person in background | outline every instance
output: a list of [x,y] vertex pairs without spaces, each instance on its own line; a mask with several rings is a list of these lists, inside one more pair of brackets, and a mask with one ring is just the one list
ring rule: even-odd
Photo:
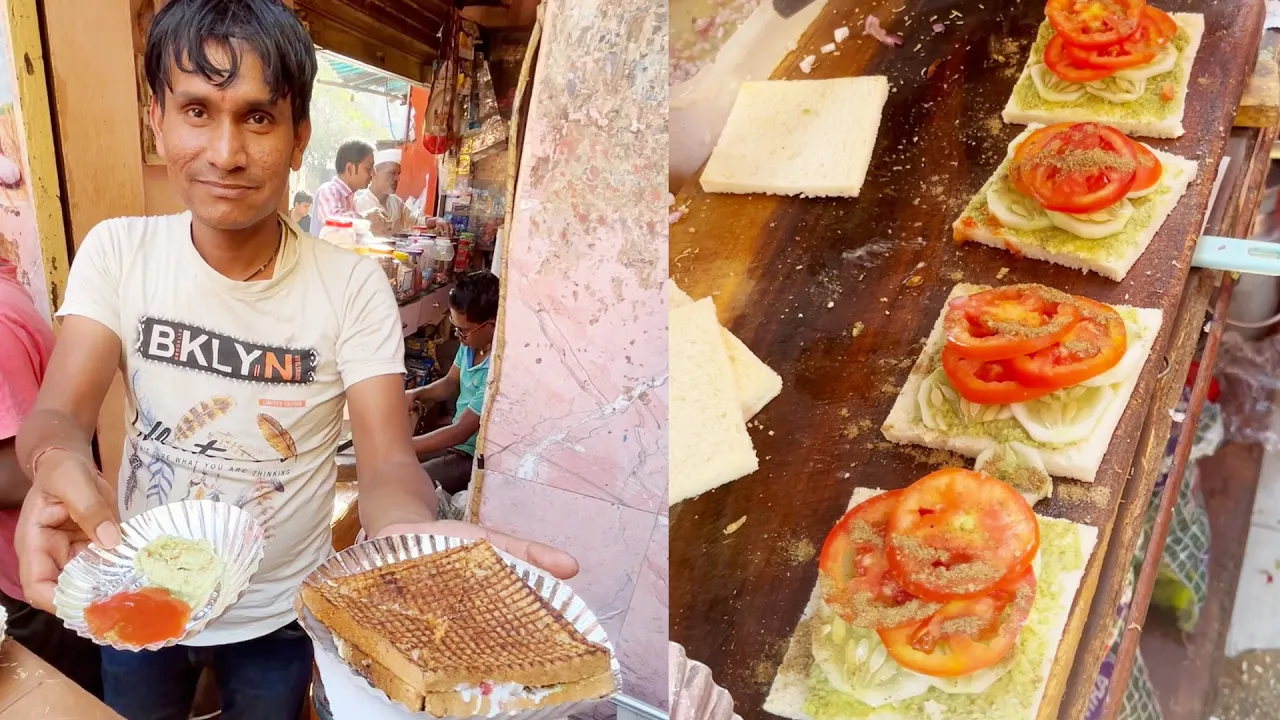
[[356,213],[363,217],[376,217],[372,227],[375,235],[386,236],[411,229],[414,223],[413,213],[409,210],[401,198],[395,194],[401,173],[401,150],[395,149],[378,151],[374,157],[374,174],[368,188],[355,193],[354,203]]
[[311,233],[310,223],[311,219],[310,213],[313,200],[312,196],[304,191],[298,191],[294,196],[293,201],[293,205],[290,211],[290,218],[305,232]]
[[466,490],[470,481],[494,336],[499,300],[499,280],[489,272],[475,272],[459,278],[449,295],[449,315],[461,344],[446,376],[430,384],[407,392],[411,400],[423,403],[456,400],[456,410],[452,424],[413,438],[413,447],[427,473],[437,486],[450,495]]
[[[76,254],[58,313],[63,321],[43,385],[17,437],[17,458],[32,482],[14,535],[25,601],[49,612],[60,573],[86,539],[108,549],[121,543],[121,521],[184,499],[211,499],[240,506],[259,522],[267,539],[264,554],[244,596],[199,635],[177,646],[138,652],[101,647],[105,703],[127,720],[187,720],[202,670],[212,668],[221,703],[220,720],[297,720],[312,681],[313,644],[298,623],[292,600],[301,581],[330,554],[336,455],[346,405],[358,454],[361,526],[371,538],[416,533],[491,540],[495,545],[564,579],[575,575],[578,563],[564,552],[465,523],[439,520],[438,499],[412,448],[404,386],[404,352],[399,307],[378,263],[301,232],[278,208],[310,140],[309,106],[317,70],[316,48],[299,18],[278,0],[170,0],[153,16],[142,62],[153,97],[147,112],[171,187],[188,211],[176,215],[109,218],[90,229]],[[104,480],[94,462],[90,443],[108,391],[121,370],[128,407],[120,449],[125,460],[114,483]],[[352,184],[371,173],[372,150],[356,146],[341,153],[338,167]]]
[[355,192],[367,188],[373,176],[374,151],[372,146],[362,141],[353,140],[345,143],[338,149],[335,160],[336,177],[317,188],[314,198],[311,227],[317,236],[329,217],[356,217],[353,197]]
[[54,346],[54,338],[48,322],[35,307],[27,291],[17,282],[15,266],[0,256],[0,594],[0,602],[7,614],[6,633],[86,690],[101,698],[100,654],[97,646],[65,627],[59,618],[26,604],[20,581],[18,561],[14,546],[14,535],[23,502],[31,486],[17,457],[15,440],[21,424],[33,407]]

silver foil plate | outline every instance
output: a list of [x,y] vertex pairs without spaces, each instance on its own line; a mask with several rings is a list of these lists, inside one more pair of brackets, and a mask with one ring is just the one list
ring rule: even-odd
[[[331,557],[308,576],[304,582],[322,582],[375,569],[386,565],[432,554],[473,542],[458,538],[433,535],[399,535],[362,542]],[[504,561],[515,570],[522,580],[552,606],[553,610],[563,616],[588,640],[608,649],[615,689],[622,688],[620,668],[614,648],[600,622],[582,599],[566,584],[546,572],[495,548]],[[352,684],[368,691],[371,703],[381,703],[383,707],[363,709],[378,718],[420,718],[437,717],[425,712],[411,712],[368,682],[342,659],[333,634],[305,608],[299,597],[295,605],[302,626],[327,661],[317,663],[326,692],[332,700],[331,686],[339,683]],[[476,720],[480,718],[500,718],[504,720],[558,720],[587,711],[609,697],[554,705],[521,711],[506,711],[499,702],[490,714],[443,718],[443,720]]]
[[[199,500],[166,504],[135,516],[121,525],[121,543],[109,550],[91,544],[68,563],[60,574],[54,597],[55,614],[74,632],[99,644],[127,650],[154,650],[174,645],[193,638],[243,596],[264,556],[265,540],[262,528],[248,512],[227,503]],[[185,632],[181,637],[143,646],[109,643],[90,634],[84,619],[85,608],[95,601],[121,592],[137,590],[147,584],[145,577],[134,567],[134,556],[152,540],[165,535],[210,542],[223,565],[222,576],[202,606],[193,608]]]
[[710,669],[702,663],[689,659],[683,647],[677,643],[669,642],[669,694],[670,716],[672,720],[742,720],[734,711],[733,699],[727,691],[714,682]]

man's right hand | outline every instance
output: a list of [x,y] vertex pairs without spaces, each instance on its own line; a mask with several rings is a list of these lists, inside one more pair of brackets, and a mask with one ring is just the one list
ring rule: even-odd
[[51,450],[40,457],[32,488],[24,503],[15,535],[15,548],[19,559],[21,584],[28,604],[53,613],[53,594],[61,571],[72,558],[92,541],[105,548],[115,547],[121,541],[112,489],[87,459],[69,451]]

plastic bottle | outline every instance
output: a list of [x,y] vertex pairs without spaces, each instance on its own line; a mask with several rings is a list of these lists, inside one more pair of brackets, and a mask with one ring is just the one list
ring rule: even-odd
[[357,245],[357,237],[350,218],[333,217],[326,220],[318,235],[319,239],[325,240],[340,247],[351,249]]

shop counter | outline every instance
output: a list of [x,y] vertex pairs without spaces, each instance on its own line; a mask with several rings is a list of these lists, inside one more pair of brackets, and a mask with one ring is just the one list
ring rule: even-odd
[[10,637],[0,644],[0,720],[28,720],[32,718],[74,718],[78,720],[121,720],[120,716]]

